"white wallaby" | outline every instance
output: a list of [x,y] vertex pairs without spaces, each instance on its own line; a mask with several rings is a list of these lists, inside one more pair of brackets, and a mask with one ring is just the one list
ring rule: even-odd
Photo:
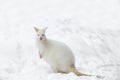
[[44,58],[45,61],[50,65],[54,72],[67,73],[72,72],[76,74],[78,76],[92,76],[90,75],[85,74],[78,72],[78,71],[75,67],[75,61],[74,56],[70,48],[63,43],[57,41],[51,40],[46,38],[45,32],[47,28],[41,29],[36,28],[38,27],[34,27],[34,28],[37,33],[36,39],[38,50],[39,50],[40,58]]

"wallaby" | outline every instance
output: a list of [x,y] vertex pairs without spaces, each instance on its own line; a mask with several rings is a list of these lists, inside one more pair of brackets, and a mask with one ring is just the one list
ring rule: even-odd
[[34,28],[37,33],[36,39],[38,50],[39,50],[40,58],[42,58],[50,65],[54,72],[67,73],[72,72],[76,74],[78,76],[91,76],[91,75],[80,73],[75,67],[75,61],[74,56],[70,48],[64,44],[64,43],[53,40],[51,40],[47,38],[46,37],[45,33],[47,28],[41,29],[40,29],[36,27],[34,27]]

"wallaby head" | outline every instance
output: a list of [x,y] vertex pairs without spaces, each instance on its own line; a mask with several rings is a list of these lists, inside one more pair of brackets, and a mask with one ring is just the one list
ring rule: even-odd
[[37,38],[41,41],[45,41],[46,39],[45,30],[46,32],[47,27],[46,27],[42,29],[40,29],[36,27],[34,27],[34,31],[35,30],[37,34]]

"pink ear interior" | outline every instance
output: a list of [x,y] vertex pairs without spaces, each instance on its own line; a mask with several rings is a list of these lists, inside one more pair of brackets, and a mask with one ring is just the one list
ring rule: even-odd
[[37,32],[40,30],[36,27],[34,27],[34,30]]

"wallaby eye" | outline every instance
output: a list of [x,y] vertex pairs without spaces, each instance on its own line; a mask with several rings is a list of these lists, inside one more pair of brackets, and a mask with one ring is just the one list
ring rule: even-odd
[[43,33],[42,36],[45,36]]

